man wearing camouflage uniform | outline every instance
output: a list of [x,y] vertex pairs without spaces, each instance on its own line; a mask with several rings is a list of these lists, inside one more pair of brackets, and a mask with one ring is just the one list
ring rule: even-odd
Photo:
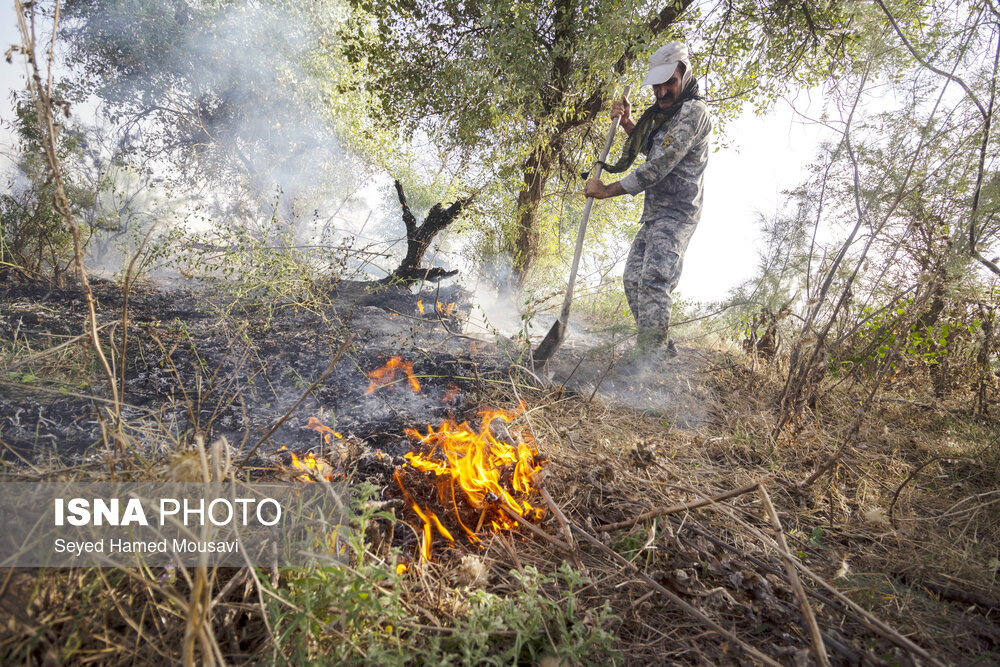
[[605,171],[617,174],[630,166],[639,152],[647,156],[646,162],[620,181],[605,185],[597,178],[588,179],[585,188],[587,197],[604,198],[646,192],[640,230],[634,240],[626,262],[623,278],[626,296],[638,328],[638,347],[641,352],[675,355],[677,350],[667,336],[673,302],[671,295],[680,278],[683,256],[700,218],[703,190],[704,171],[707,163],[711,122],[706,104],[698,94],[697,82],[692,75],[686,47],[676,41],[661,48],[650,57],[649,71],[642,84],[652,86],[657,101],[636,122],[632,122],[629,101],[624,97],[612,106],[612,118],[621,117],[621,127],[629,136],[621,159],[614,165],[605,165]]

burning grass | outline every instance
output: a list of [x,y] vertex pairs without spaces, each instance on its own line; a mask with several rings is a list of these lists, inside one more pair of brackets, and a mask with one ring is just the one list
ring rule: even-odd
[[[418,501],[407,487],[415,476],[426,472],[432,476],[438,502],[445,516],[453,517],[471,544],[478,546],[482,543],[479,533],[485,527],[497,531],[514,528],[511,513],[529,520],[539,520],[544,513],[527,500],[535,489],[534,476],[541,471],[539,455],[530,435],[513,440],[506,425],[525,409],[523,403],[518,411],[487,410],[480,413],[480,427],[477,432],[466,422],[444,421],[437,429],[428,425],[426,435],[415,429],[407,429],[406,434],[418,445],[418,450],[406,454],[407,464],[395,470],[394,477],[408,505],[423,522],[422,558],[430,561],[432,552],[432,535],[435,530],[449,542],[454,543],[454,537],[428,503]],[[496,421],[502,434],[499,439],[493,432]]]

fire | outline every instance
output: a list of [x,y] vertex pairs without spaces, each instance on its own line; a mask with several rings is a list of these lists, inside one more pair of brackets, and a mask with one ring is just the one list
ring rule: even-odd
[[[318,458],[311,452],[307,452],[301,460],[296,453],[288,450],[287,446],[283,446],[279,449],[289,452],[291,459],[291,467],[303,471],[303,475],[299,475],[294,479],[305,482],[313,482],[320,477],[331,481],[340,475],[328,461],[322,458]],[[342,435],[322,423],[318,418],[311,416],[306,427],[323,434],[324,442],[329,445],[332,438],[343,439]]]
[[[440,301],[436,301],[435,308],[436,313],[443,316],[449,316],[454,312],[456,305],[454,301],[446,304]],[[418,300],[416,304],[419,312],[421,315],[425,315],[425,307],[422,300]]]
[[[516,525],[503,510],[531,519],[539,519],[543,511],[532,506],[525,497],[533,490],[532,478],[541,468],[537,460],[537,451],[532,442],[498,440],[491,431],[490,424],[497,418],[509,423],[518,413],[503,411],[485,411],[480,413],[482,426],[476,432],[465,422],[458,424],[452,420],[445,420],[436,430],[429,425],[425,435],[414,429],[406,429],[405,433],[420,444],[422,451],[404,455],[412,469],[435,474],[440,502],[454,510],[455,516],[470,542],[479,544],[477,534],[487,517],[493,530],[508,529]],[[421,507],[404,485],[405,469],[397,469],[394,476],[402,491],[406,501],[423,522],[422,556],[426,561],[431,555],[432,536],[435,531],[450,542],[454,542],[454,537],[428,505]],[[457,502],[456,483],[470,506],[481,511],[478,525],[472,530],[462,520]]]
[[321,433],[324,435],[324,442],[329,445],[331,436],[341,439],[344,437],[339,433],[334,431],[329,427],[325,425],[317,418],[311,415],[306,427]]
[[376,389],[393,384],[396,380],[396,375],[400,369],[404,371],[411,388],[414,393],[419,392],[421,388],[419,383],[413,371],[413,362],[404,362],[401,355],[395,355],[385,365],[366,374],[370,379],[370,384],[365,395],[373,393]]
[[314,482],[318,478],[324,478],[328,480],[332,480],[338,475],[329,464],[325,460],[316,458],[312,452],[308,452],[301,460],[294,452],[289,452],[291,459],[291,464],[293,468],[303,471],[303,474],[297,476],[295,479],[303,482]]

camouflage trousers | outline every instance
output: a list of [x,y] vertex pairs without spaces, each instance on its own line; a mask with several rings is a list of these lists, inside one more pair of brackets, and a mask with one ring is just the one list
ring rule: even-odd
[[656,328],[664,332],[669,327],[673,302],[671,294],[679,282],[685,251],[696,227],[696,222],[663,218],[644,222],[633,242],[625,265],[623,277],[625,294],[639,330]]

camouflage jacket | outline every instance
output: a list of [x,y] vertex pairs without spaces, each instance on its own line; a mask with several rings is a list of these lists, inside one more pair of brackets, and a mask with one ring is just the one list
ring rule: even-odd
[[701,211],[704,175],[709,149],[709,136],[712,128],[711,119],[706,105],[702,100],[694,99],[682,103],[681,108],[668,123],[655,134],[646,162],[620,181],[624,190],[631,195],[646,192],[641,222],[667,218],[682,223],[697,224]]

